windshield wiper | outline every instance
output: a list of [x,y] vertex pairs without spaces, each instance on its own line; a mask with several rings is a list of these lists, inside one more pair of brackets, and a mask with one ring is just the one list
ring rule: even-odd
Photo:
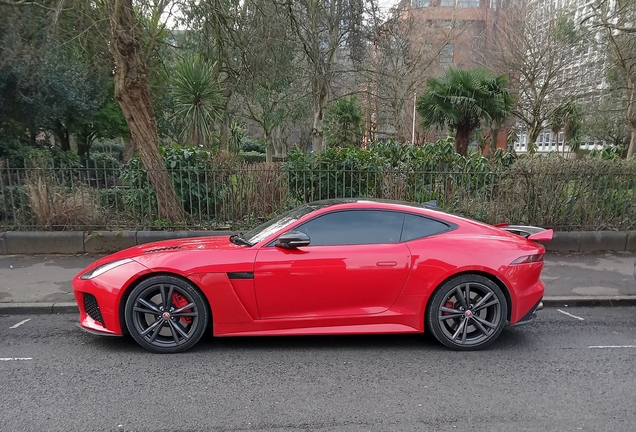
[[241,233],[230,236],[229,240],[234,244],[239,245],[251,246],[253,245],[242,237],[243,233]]

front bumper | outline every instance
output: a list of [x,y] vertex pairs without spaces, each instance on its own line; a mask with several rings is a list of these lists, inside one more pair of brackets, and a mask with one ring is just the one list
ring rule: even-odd
[[126,263],[92,279],[84,280],[79,277],[83,272],[73,279],[73,292],[80,311],[79,325],[84,329],[95,334],[118,336],[123,334],[123,322],[121,322],[120,307],[123,296],[126,290],[134,280],[142,274],[147,273],[149,269],[134,261]]

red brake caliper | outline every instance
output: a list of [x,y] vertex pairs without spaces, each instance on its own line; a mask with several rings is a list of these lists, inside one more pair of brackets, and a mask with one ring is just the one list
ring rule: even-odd
[[[450,301],[451,300],[447,300],[444,305],[444,307],[451,309],[454,309],[455,307],[455,303]],[[452,313],[448,312],[444,311],[443,313],[442,311],[442,315],[449,315]]]
[[[189,303],[186,298],[181,295],[180,294],[175,292],[172,296],[172,301],[176,308],[178,309],[183,307],[189,304]],[[192,317],[181,317],[181,321],[186,325],[188,325],[192,323],[193,319]],[[188,309],[183,312],[191,312],[192,310],[193,309]]]

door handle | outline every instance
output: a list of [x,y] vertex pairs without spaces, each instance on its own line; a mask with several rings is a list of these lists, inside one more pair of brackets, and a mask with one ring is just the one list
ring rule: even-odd
[[397,265],[397,262],[393,261],[381,261],[376,263],[376,266],[381,267],[392,267]]

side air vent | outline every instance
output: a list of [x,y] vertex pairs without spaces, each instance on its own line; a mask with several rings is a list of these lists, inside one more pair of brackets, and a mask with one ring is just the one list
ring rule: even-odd
[[92,294],[84,293],[84,309],[91,318],[105,327],[103,318],[98,304],[96,298]]

